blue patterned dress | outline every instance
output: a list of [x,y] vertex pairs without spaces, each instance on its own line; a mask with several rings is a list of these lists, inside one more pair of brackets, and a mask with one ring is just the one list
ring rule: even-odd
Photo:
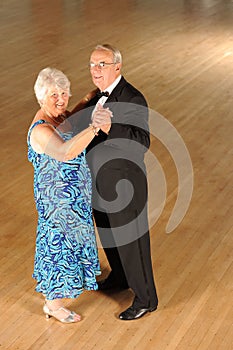
[[[30,142],[30,137],[32,129],[39,124],[48,123],[43,120],[39,120],[30,127],[28,134],[28,158],[34,167],[34,194],[38,216],[38,220],[34,269],[33,277],[37,280],[36,291],[42,293],[49,301],[58,298],[74,298],[81,294],[83,289],[90,290],[96,290],[98,287],[96,281],[96,275],[100,275],[100,269],[93,222],[92,216],[91,199],[91,175],[85,157],[85,151],[72,160],[64,162],[58,161],[51,157],[45,154],[39,154],[32,149]],[[71,132],[60,133],[64,140],[69,140],[72,136]]]

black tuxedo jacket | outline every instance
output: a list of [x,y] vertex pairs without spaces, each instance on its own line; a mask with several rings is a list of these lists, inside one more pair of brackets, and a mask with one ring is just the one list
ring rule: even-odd
[[[135,88],[122,77],[120,81],[109,96],[103,107],[109,107],[113,113],[112,124],[108,135],[100,130],[98,134],[89,145],[87,148],[86,157],[91,172],[93,183],[93,209],[105,212],[108,214],[111,227],[117,227],[125,225],[136,218],[140,219],[136,222],[137,230],[134,226],[133,230],[135,235],[135,230],[146,232],[147,226],[147,184],[146,171],[144,161],[144,156],[150,145],[150,139],[148,123],[148,110],[147,103],[142,93]],[[79,113],[79,117],[75,118],[78,126],[78,131],[88,126],[91,121],[92,112],[98,100],[96,96],[90,100],[85,109]]]
[[[146,232],[147,226],[147,212],[145,209],[147,205],[147,186],[146,171],[144,161],[144,156],[150,144],[150,140],[148,124],[148,110],[146,101],[142,93],[130,84],[122,77],[118,84],[109,96],[103,107],[109,107],[113,113],[112,124],[108,135],[101,131],[93,140],[87,148],[87,160],[91,171],[93,182],[93,208],[108,213],[111,227],[116,227],[124,225],[138,217],[143,212],[138,223],[138,228]],[[91,113],[99,98],[94,97],[87,106],[87,115],[85,116],[86,126],[91,122]],[[115,207],[111,205],[115,200]]]
[[[129,141],[135,141],[149,149],[150,142],[148,126],[148,112],[146,100],[142,94],[122,77],[120,81],[108,98],[103,107],[109,107],[113,113],[112,125],[108,136],[100,130],[99,136],[94,139],[88,147],[88,151],[96,145],[107,140],[112,142],[108,142],[108,145],[114,145],[120,149],[120,142],[115,142],[112,140],[121,138],[127,140],[128,140],[128,146],[134,144]],[[99,97],[94,97],[86,107],[96,105]],[[141,157],[146,150],[145,148],[143,153],[140,152]],[[125,148],[123,153],[127,151]]]

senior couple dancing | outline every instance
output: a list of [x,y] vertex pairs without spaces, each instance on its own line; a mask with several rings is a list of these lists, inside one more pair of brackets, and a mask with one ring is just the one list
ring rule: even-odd
[[[120,320],[132,320],[140,318],[149,312],[156,310],[158,302],[152,269],[147,211],[147,183],[144,156],[150,144],[148,125],[148,113],[146,99],[137,89],[127,82],[121,74],[122,58],[120,51],[110,45],[97,45],[90,56],[89,68],[93,82],[97,88],[85,96],[70,113],[67,109],[70,94],[70,81],[60,70],[45,67],[39,74],[34,86],[34,91],[40,107],[33,120],[28,132],[28,158],[34,168],[34,194],[38,218],[34,267],[33,277],[36,281],[36,291],[42,294],[44,298],[43,310],[47,318],[52,317],[63,323],[71,323],[81,321],[81,316],[65,307],[64,298],[76,298],[85,290],[120,290],[130,288],[134,294],[133,304],[119,314]],[[93,219],[94,218],[99,236],[111,269],[107,278],[97,281],[96,277],[101,274],[95,235]]]

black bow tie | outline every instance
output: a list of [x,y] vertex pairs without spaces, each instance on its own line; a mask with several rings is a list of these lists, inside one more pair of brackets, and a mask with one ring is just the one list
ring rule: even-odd
[[104,92],[99,91],[99,93],[98,91],[96,95],[99,99],[100,98],[103,96],[108,97],[109,95],[110,94],[106,91],[107,92],[103,91]]

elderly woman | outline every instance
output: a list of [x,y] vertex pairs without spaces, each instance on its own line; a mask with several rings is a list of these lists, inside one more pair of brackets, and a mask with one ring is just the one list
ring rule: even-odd
[[[29,129],[28,136],[28,158],[34,167],[34,193],[38,217],[34,271],[33,276],[37,282],[36,291],[42,293],[45,298],[43,310],[47,318],[51,316],[64,323],[76,322],[80,320],[80,316],[64,307],[63,298],[76,298],[82,293],[83,289],[90,290],[97,290],[96,277],[100,272],[94,228],[92,217],[91,198],[91,176],[85,158],[85,149],[95,136],[98,131],[95,125],[91,125],[73,137],[67,109],[70,93],[70,83],[66,76],[59,70],[45,67],[38,75],[34,88],[36,97],[41,108],[36,114]],[[102,113],[111,113],[106,108]]]

